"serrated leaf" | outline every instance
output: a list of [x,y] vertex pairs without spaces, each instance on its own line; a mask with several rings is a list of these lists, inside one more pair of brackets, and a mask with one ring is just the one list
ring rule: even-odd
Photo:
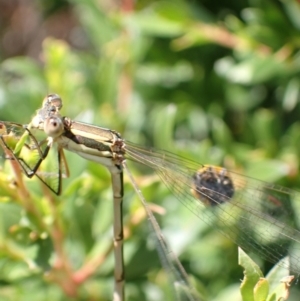
[[241,265],[244,269],[244,278],[241,284],[240,291],[241,291],[242,299],[244,301],[255,301],[254,296],[254,287],[263,276],[263,275],[260,269],[256,263],[240,248],[238,249],[239,259],[239,265]]

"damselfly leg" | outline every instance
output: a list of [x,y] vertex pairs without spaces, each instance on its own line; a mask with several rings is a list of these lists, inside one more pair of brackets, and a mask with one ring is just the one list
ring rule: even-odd
[[[61,191],[61,179],[64,177],[68,177],[69,173],[64,153],[62,149],[52,149],[52,145],[47,141],[47,137],[41,133],[34,133],[29,129],[27,125],[23,125],[11,122],[0,121],[0,145],[3,152],[2,156],[8,159],[17,161],[28,178],[31,178],[35,175],[50,189],[58,195]],[[48,158],[53,157],[52,160]]]

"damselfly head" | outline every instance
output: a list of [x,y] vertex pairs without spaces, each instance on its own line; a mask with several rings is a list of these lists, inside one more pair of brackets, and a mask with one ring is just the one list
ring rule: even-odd
[[42,108],[38,110],[36,114],[33,118],[31,122],[31,127],[40,129],[44,129],[44,123],[46,119],[50,117],[56,115],[60,117],[59,112],[62,107],[62,101],[59,95],[55,94],[50,94],[44,98]]

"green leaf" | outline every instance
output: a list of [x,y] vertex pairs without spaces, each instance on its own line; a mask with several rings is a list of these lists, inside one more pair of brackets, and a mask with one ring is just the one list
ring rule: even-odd
[[244,278],[241,285],[240,290],[242,295],[243,301],[256,301],[254,298],[254,289],[256,285],[263,276],[263,275],[260,269],[256,263],[252,261],[252,259],[240,248],[238,249],[239,257],[239,265],[241,265],[244,269]]

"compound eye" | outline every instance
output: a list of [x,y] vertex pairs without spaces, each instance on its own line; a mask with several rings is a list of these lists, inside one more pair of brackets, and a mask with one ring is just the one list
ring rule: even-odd
[[44,132],[50,137],[55,138],[61,135],[64,131],[64,125],[62,119],[58,117],[54,116],[46,119],[46,120],[44,123]]
[[59,111],[62,107],[62,101],[61,97],[57,94],[51,94],[47,96],[46,96],[43,101],[43,107],[50,107],[50,110],[53,111]]

